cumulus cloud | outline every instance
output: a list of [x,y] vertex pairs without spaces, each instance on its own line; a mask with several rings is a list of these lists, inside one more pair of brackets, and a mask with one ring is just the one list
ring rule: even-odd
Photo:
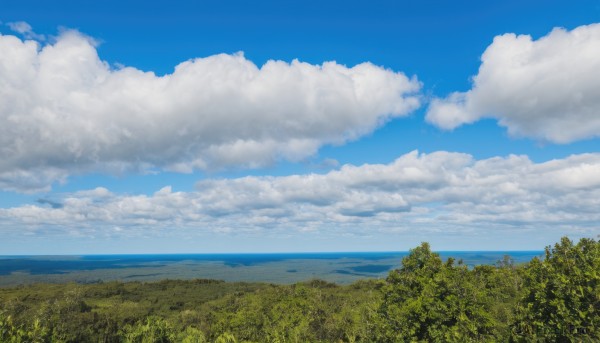
[[586,26],[582,26],[570,31],[560,28],[555,29],[547,35],[536,40],[528,35],[505,34],[496,37],[481,57],[482,62],[478,74],[474,76],[472,89],[464,93],[456,92],[443,99],[435,99],[431,102],[426,117],[428,121],[444,129],[453,129],[461,125],[471,123],[483,118],[494,118],[514,136],[524,136],[557,143],[567,143],[583,139],[600,136],[600,52],[600,23]]
[[[32,40],[24,41],[12,35],[0,35],[0,176],[0,188],[7,190],[36,191],[46,189],[54,181],[64,180],[70,174],[92,171],[115,172],[126,170],[166,170],[179,172],[260,167],[279,159],[298,161],[312,155],[324,144],[342,144],[371,132],[392,118],[406,115],[418,108],[420,84],[417,79],[368,63],[348,67],[332,62],[314,65],[297,61],[288,62],[270,60],[260,68],[240,54],[223,54],[189,60],[177,65],[173,73],[160,76],[131,67],[113,68],[99,58],[94,41],[75,31],[65,31],[51,44],[42,45]],[[31,33],[30,27],[22,23],[13,23],[11,27],[24,34]]]
[[386,164],[347,165],[325,174],[311,174],[276,177],[247,177],[232,179],[208,179],[199,181],[194,192],[175,192],[168,186],[150,195],[131,195],[115,194],[104,188],[72,193],[39,205],[28,205],[0,210],[0,231],[6,233],[17,227],[31,233],[49,231],[97,235],[114,234],[114,227],[120,228],[120,234],[132,236],[191,230],[201,232],[299,232],[309,230],[363,234],[372,230],[395,232],[403,230],[475,233],[490,230],[544,230],[549,228],[593,233],[598,231],[600,196],[600,154],[583,154],[536,164],[525,156],[514,155],[478,160],[467,154],[440,151],[427,155],[414,151]]

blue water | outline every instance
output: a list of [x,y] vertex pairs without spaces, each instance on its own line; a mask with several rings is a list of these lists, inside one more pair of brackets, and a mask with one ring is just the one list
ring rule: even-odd
[[[298,261],[329,261],[336,262],[338,267],[348,263],[353,265],[334,270],[340,274],[350,274],[366,276],[373,274],[381,274],[399,266],[401,259],[409,252],[338,252],[334,253],[280,253],[258,254],[214,254],[124,255],[44,256],[0,256],[0,276],[9,275],[15,272],[26,273],[32,275],[57,274],[66,274],[78,271],[92,271],[101,269],[152,268],[167,266],[182,262],[203,263],[220,263],[231,268],[257,266],[275,262]],[[444,260],[451,257],[469,266],[484,265],[493,265],[508,254],[516,263],[528,262],[534,257],[543,255],[542,251],[448,251],[439,253]],[[288,269],[287,273],[296,273],[297,269]],[[389,264],[390,261],[398,261],[394,264]]]

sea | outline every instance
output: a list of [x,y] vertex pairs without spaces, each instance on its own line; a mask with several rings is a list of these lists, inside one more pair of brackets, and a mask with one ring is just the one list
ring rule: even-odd
[[[91,283],[114,281],[152,281],[164,279],[216,279],[231,282],[263,282],[281,284],[287,284],[314,279],[318,279],[341,284],[348,284],[364,278],[385,278],[390,271],[400,267],[402,258],[409,252],[327,252],[321,253],[185,254],[104,255],[0,256],[0,287],[5,287],[35,283],[64,283],[68,282]],[[442,251],[438,252],[443,260],[450,258],[461,261],[470,268],[479,265],[494,265],[508,256],[516,264],[526,263],[535,257],[543,257],[543,251]]]

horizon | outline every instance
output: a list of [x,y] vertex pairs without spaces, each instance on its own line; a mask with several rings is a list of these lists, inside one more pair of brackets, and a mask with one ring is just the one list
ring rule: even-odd
[[[95,254],[86,254],[44,255],[29,254],[27,255],[0,255],[0,258],[17,257],[83,257],[106,256],[202,256],[235,255],[290,255],[295,254],[299,255],[332,254],[386,254],[409,253],[409,250],[404,250],[400,251],[301,251],[279,252],[226,252],[204,253],[190,253],[186,252],[182,253],[121,253]],[[532,253],[543,252],[546,250],[540,250],[431,250],[435,253],[512,253]]]
[[[91,283],[115,281],[140,281],[144,282],[168,279],[214,279],[230,281],[290,283],[318,279],[345,284],[366,278],[383,278],[389,271],[401,266],[403,260],[411,253],[410,252],[351,252],[303,253],[179,254],[158,255],[154,254],[133,255],[129,254],[111,255],[30,256],[0,257],[0,287],[43,282],[58,283],[74,282],[81,283]],[[542,257],[543,251],[525,252],[437,252],[442,260],[452,259],[459,265],[464,265],[470,268],[480,265],[488,265],[501,266],[507,255],[515,266],[521,265],[536,257]]]
[[427,1],[321,2],[310,0],[297,3],[228,1],[216,2],[85,2],[26,0],[0,6],[0,255],[55,256],[130,254],[177,254],[181,251],[197,251],[190,254],[373,252],[407,251],[425,241],[440,251],[541,251],[566,236],[573,240],[600,237],[600,76],[600,1],[584,0],[574,5],[559,1],[486,3]]

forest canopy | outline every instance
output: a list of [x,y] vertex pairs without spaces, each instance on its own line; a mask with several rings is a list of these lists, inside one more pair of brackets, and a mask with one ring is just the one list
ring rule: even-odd
[[471,268],[451,258],[444,261],[424,242],[402,259],[399,268],[391,271],[385,280],[365,279],[346,286],[315,280],[289,285],[258,283],[230,283],[214,280],[164,280],[157,282],[111,282],[92,284],[38,284],[0,289],[0,342],[416,342],[481,342],[600,341],[600,242],[585,238],[576,243],[564,238],[553,246],[546,247],[544,259],[535,258],[527,264],[515,265],[508,256],[494,265],[482,265]]

